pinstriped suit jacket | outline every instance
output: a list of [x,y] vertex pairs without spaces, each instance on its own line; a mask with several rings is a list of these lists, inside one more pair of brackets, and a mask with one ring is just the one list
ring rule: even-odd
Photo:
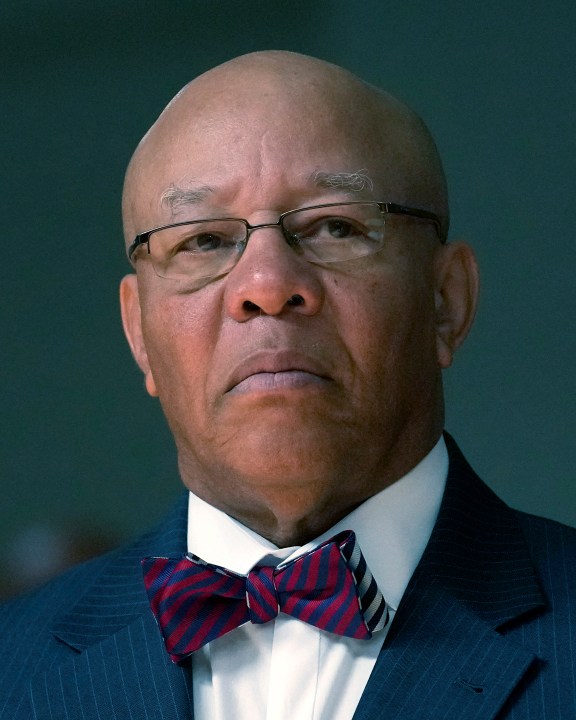
[[[576,719],[576,530],[508,509],[476,476],[448,436],[450,459],[449,479],[439,517],[427,548],[405,594],[355,715],[355,720],[572,720]],[[142,582],[139,560],[144,555],[164,555],[186,551],[186,497],[161,527],[129,546],[78,567],[30,595],[9,602],[0,611],[0,720],[181,720],[193,718],[190,666],[174,666],[169,660],[149,609]]]

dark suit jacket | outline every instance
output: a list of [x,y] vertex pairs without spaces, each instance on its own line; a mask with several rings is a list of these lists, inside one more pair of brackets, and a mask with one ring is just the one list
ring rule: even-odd
[[[574,720],[576,716],[576,530],[508,509],[475,475],[449,437],[450,471],[441,511],[428,546],[406,592],[355,715],[355,720],[490,720]],[[190,667],[173,665],[165,652],[143,589],[139,560],[143,556],[183,553],[186,545],[186,500],[185,496],[163,526],[134,543],[77,568],[32,594],[5,604],[0,614],[0,720],[145,720],[193,718]]]

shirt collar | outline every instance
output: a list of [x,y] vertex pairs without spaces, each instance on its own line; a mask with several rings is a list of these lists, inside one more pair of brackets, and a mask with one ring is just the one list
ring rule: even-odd
[[266,555],[271,564],[292,559],[308,551],[344,529],[354,531],[368,565],[379,587],[392,609],[396,609],[430,537],[440,507],[448,470],[448,453],[442,436],[433,449],[406,475],[367,500],[320,536],[302,547],[279,548],[231,517],[190,493],[188,516],[188,549],[207,562],[223,566],[244,575]]

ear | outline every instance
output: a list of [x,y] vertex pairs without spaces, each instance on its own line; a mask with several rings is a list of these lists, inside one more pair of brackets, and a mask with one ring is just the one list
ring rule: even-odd
[[154,397],[158,396],[158,391],[150,367],[143,337],[141,315],[137,277],[134,273],[123,277],[120,286],[120,300],[122,321],[125,334],[136,362],[144,374],[146,388],[149,394]]
[[435,297],[437,362],[443,370],[451,365],[455,351],[460,347],[472,325],[476,312],[479,284],[478,266],[472,247],[460,242],[446,244],[438,248],[435,260]]

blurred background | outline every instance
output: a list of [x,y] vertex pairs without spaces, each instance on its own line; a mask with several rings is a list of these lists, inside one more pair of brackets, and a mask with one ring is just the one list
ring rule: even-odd
[[174,0],[170,3],[129,0],[5,0],[0,4],[1,284],[0,545],[5,549],[0,594],[9,594],[68,564],[117,543],[147,527],[166,511],[180,490],[172,441],[156,401],[149,398],[123,338],[118,312],[117,284],[128,268],[124,255],[119,206],[124,168],[137,142],[175,92],[194,76],[240,53],[271,48],[299,51],[338,63],[397,95],[423,115],[436,138],[446,166],[452,198],[452,237],[465,237],[476,247],[482,269],[482,298],[476,327],[447,376],[448,426],[481,476],[511,505],[576,525],[575,444],[575,197],[576,4],[571,0],[485,0],[481,3],[345,0]]

